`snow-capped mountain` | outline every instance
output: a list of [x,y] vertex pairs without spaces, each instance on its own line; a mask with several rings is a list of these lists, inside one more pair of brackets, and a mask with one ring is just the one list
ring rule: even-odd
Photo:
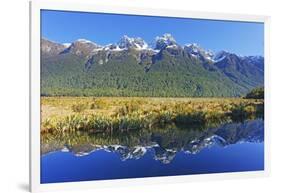
[[122,49],[118,46],[120,45],[114,44],[109,44],[105,46],[101,49],[96,51],[104,50],[102,51],[121,51],[125,49]]
[[[160,36],[156,36],[154,44],[149,44],[145,42],[142,38],[138,37],[129,37],[126,35],[122,36],[120,40],[116,43],[112,43],[104,46],[99,45],[96,43],[89,40],[83,39],[79,39],[71,43],[66,43],[62,44],[56,43],[42,38],[41,48],[42,52],[48,54],[53,54],[72,53],[79,56],[85,56],[88,58],[96,54],[100,51],[108,51],[106,52],[115,51],[122,51],[130,49],[133,49],[140,52],[147,51],[155,53],[155,54],[164,49],[171,50],[183,50],[189,55],[202,61],[208,61],[213,63],[218,62],[222,60],[226,57],[230,55],[234,55],[236,54],[225,51],[220,51],[216,53],[212,52],[211,50],[207,50],[195,43],[187,44],[183,46],[179,45],[171,34],[167,33]],[[256,64],[259,66],[262,61],[263,63],[263,56],[240,56],[236,55],[240,58],[246,60],[251,63]]]
[[[103,151],[115,153],[119,156],[120,160],[124,161],[134,159],[141,159],[146,153],[152,154],[152,158],[164,164],[170,163],[175,157],[178,152],[184,152],[188,154],[196,154],[205,149],[214,145],[221,147],[225,147],[233,144],[242,143],[262,143],[264,139],[264,121],[260,119],[256,120],[245,121],[244,123],[236,123],[224,124],[217,128],[210,128],[204,132],[200,131],[194,131],[191,133],[186,130],[186,134],[181,132],[177,134],[176,129],[171,138],[164,134],[159,133],[157,135],[153,132],[144,139],[140,135],[139,144],[131,146],[127,144],[127,146],[121,142],[118,144],[103,144],[103,145],[92,143],[85,143],[83,135],[82,137],[82,143],[71,146],[63,143],[60,147],[55,139],[54,143],[48,140],[47,144],[42,143],[41,152],[44,154],[54,151],[60,151],[73,154],[78,157],[82,156],[86,156],[97,151]],[[131,139],[127,138],[126,143],[135,141],[135,138]],[[79,143],[79,137],[75,138]]]
[[[89,77],[98,77],[106,82],[109,77],[103,72],[114,75],[114,80],[113,85],[108,85],[108,90],[115,89],[119,90],[120,84],[124,84],[122,87],[127,92],[133,92],[125,89],[129,85],[130,89],[138,87],[143,95],[152,96],[154,91],[145,89],[146,85],[154,86],[157,92],[166,93],[171,92],[168,96],[174,96],[174,92],[170,90],[182,90],[180,96],[239,96],[243,95],[255,87],[263,85],[264,67],[264,60],[262,56],[241,56],[234,53],[223,51],[213,54],[213,52],[203,48],[195,43],[182,46],[177,43],[174,37],[170,34],[166,34],[156,37],[154,45],[149,46],[142,38],[123,36],[117,43],[113,43],[106,45],[98,45],[97,43],[83,39],[78,39],[70,44],[61,44],[42,39],[41,48],[43,69],[42,74],[47,73],[44,77],[56,87],[74,87],[73,89],[83,88],[96,89],[100,85],[100,81]],[[67,71],[75,80],[70,83],[69,76],[64,75]],[[133,79],[143,73],[141,80],[136,82]],[[82,82],[81,76],[85,76],[85,71],[89,76]],[[162,79],[155,79],[156,76],[162,77]],[[168,86],[164,86],[163,82],[167,82]],[[53,68],[52,62],[58,68]],[[124,83],[130,79],[128,85]],[[198,82],[199,78],[205,81]],[[56,80],[63,78],[62,82]],[[153,73],[161,73],[153,76]],[[167,73],[172,74],[167,77]],[[80,94],[82,90],[76,92]],[[69,89],[60,89],[65,91]],[[123,81],[121,83],[117,79]],[[44,93],[48,95],[51,93]]]
[[197,44],[195,43],[191,43],[193,44],[188,44],[184,46],[184,50],[188,53],[192,55],[192,56],[204,61],[205,60],[213,61],[214,53],[212,51],[208,51],[204,49]]
[[148,44],[142,39],[138,37],[137,38],[133,38],[129,37],[126,35],[124,35],[117,44],[120,49],[127,49],[131,48],[135,49],[142,50],[148,49]]
[[226,57],[230,55],[232,53],[223,50],[221,51],[220,51],[215,54],[214,53],[213,60],[216,62],[218,62],[222,60]]
[[95,49],[98,49],[102,47],[95,43],[85,39],[79,39],[70,44],[70,46],[66,48],[63,52],[64,53],[71,53],[79,56],[83,56],[87,57],[91,55]]
[[157,50],[161,50],[169,46],[172,47],[178,46],[178,44],[176,42],[175,38],[170,34],[167,33],[161,36],[157,36],[155,40],[155,48],[153,49]]
[[244,56],[236,55],[236,54],[224,51],[219,51],[214,57],[214,65],[218,68],[227,76],[234,81],[238,82],[239,81],[243,82],[247,81],[251,84],[255,84],[256,81],[260,81],[258,77],[248,80],[245,79],[248,77],[253,77],[259,74],[263,77],[264,69],[264,61],[263,57],[259,56]]

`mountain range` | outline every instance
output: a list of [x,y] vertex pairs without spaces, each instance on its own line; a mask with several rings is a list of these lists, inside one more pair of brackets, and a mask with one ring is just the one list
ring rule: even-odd
[[[153,131],[147,134],[138,134],[137,138],[123,137],[126,139],[124,140],[118,138],[119,143],[113,143],[111,138],[108,142],[104,142],[105,137],[97,138],[90,142],[85,142],[85,139],[89,139],[92,136],[71,136],[69,140],[65,135],[63,139],[59,139],[48,140],[41,145],[41,151],[42,155],[58,151],[69,152],[76,156],[85,156],[100,150],[117,153],[122,161],[133,159],[140,159],[147,153],[152,154],[155,160],[157,160],[164,164],[170,163],[175,157],[177,153],[182,151],[188,154],[195,154],[199,153],[204,149],[210,148],[215,145],[221,147],[226,147],[234,144],[247,143],[262,143],[264,140],[264,121],[260,119],[255,120],[246,121],[243,123],[228,123],[215,128],[211,128],[205,131],[200,131],[196,130],[192,131],[182,130],[178,132],[174,128],[169,132],[164,133]],[[73,137],[74,138],[75,144],[71,143]]]
[[42,96],[144,96],[167,97],[232,97],[243,96],[253,88],[263,86],[264,82],[264,58],[261,56],[241,56],[231,52],[223,51],[216,53],[205,49],[194,43],[193,44],[179,45],[171,34],[165,34],[155,38],[155,42],[152,45],[147,43],[141,38],[133,38],[125,35],[116,43],[103,46],[88,40],[83,39],[79,39],[69,44],[62,44],[53,42],[43,38],[41,40],[41,92]]

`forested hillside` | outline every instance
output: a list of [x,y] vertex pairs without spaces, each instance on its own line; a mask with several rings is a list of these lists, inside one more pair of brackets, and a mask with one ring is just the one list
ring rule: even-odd
[[242,57],[233,53],[223,52],[215,54],[205,50],[196,44],[192,44],[183,46],[177,44],[174,38],[169,33],[157,38],[156,44],[154,48],[149,47],[145,41],[140,38],[130,38],[126,36],[122,37],[118,43],[105,46],[101,46],[86,40],[78,40],[69,45],[64,45],[52,42],[42,38],[41,47],[41,94],[44,96],[144,96],[167,97],[233,97],[245,95],[250,90],[256,87],[263,86],[263,80],[264,76],[263,67],[263,57],[246,56]]

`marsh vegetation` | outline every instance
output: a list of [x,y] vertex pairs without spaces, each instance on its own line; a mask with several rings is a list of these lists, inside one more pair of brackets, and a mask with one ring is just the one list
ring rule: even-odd
[[164,98],[130,97],[41,97],[41,132],[44,133],[83,131],[96,133],[103,132],[126,131],[145,129],[158,128],[177,127],[186,129],[200,126],[204,127],[227,122],[239,122],[248,119],[263,118],[264,104],[263,99],[221,98]]

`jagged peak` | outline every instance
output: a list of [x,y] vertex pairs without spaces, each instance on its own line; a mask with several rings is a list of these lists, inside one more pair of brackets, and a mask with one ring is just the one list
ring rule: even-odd
[[71,49],[89,49],[91,54],[97,52],[101,50],[110,51],[121,51],[126,50],[130,48],[137,50],[148,50],[156,53],[165,48],[170,48],[175,49],[182,48],[193,56],[202,59],[206,59],[211,61],[216,62],[223,60],[227,56],[236,56],[241,59],[246,59],[254,61],[258,61],[263,59],[263,56],[258,55],[250,56],[243,56],[224,50],[218,51],[220,52],[215,53],[210,50],[204,49],[200,44],[196,43],[185,44],[184,46],[178,45],[173,35],[169,33],[165,33],[161,36],[157,36],[155,39],[156,42],[148,45],[142,38],[138,37],[130,37],[127,35],[123,35],[117,43],[109,44],[104,46],[96,43],[87,39],[82,38],[78,39],[73,42],[69,43],[58,43],[54,41],[49,40],[44,37],[41,38],[42,42],[42,50],[47,51],[45,52],[50,52],[51,48],[51,44],[52,46],[59,50],[53,53],[67,52]]
[[147,49],[148,47],[148,45],[142,38],[138,37],[130,37],[126,35],[124,35],[124,37],[123,35],[117,44],[120,49],[126,49],[130,48],[141,49]]
[[213,59],[215,59],[213,60],[217,62],[223,60],[223,59],[231,54],[232,54],[232,53],[225,50],[222,50],[218,52],[214,55]]
[[184,46],[184,50],[190,54],[195,57],[198,57],[206,59],[212,61],[214,56],[214,54],[211,50],[207,50],[201,47],[199,44],[195,43],[189,43],[191,44],[187,44]]
[[167,47],[168,46],[178,45],[177,44],[175,38],[170,34],[168,33],[166,33],[161,36],[157,36],[155,39],[155,48],[156,50],[160,50]]
[[167,33],[163,34],[162,36],[158,36],[156,37],[156,41],[162,40],[168,42],[172,43],[176,43],[176,41],[174,37],[171,35],[173,34]]

